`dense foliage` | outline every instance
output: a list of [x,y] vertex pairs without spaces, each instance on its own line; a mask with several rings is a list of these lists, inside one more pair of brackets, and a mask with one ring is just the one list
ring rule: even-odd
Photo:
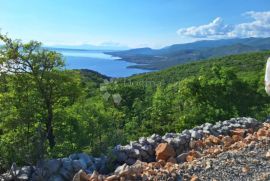
[[147,136],[153,133],[177,132],[205,122],[212,122],[238,116],[251,116],[262,120],[269,111],[270,100],[264,92],[263,75],[266,58],[270,55],[268,51],[264,52],[236,55],[181,65],[162,71],[135,76],[123,79],[110,80],[106,77],[92,71],[68,71],[63,68],[64,62],[61,56],[55,52],[48,51],[41,48],[39,43],[35,42],[24,44],[19,41],[13,41],[7,38],[6,45],[1,49],[0,56],[1,71],[0,79],[0,168],[6,170],[14,160],[20,164],[32,164],[44,158],[65,156],[71,153],[83,151],[94,155],[101,154],[107,154],[115,144],[122,144],[142,136]]

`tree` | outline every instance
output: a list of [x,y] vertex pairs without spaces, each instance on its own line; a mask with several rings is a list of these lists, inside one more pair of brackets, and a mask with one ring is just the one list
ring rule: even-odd
[[78,88],[80,81],[79,75],[75,72],[65,71],[63,58],[59,53],[42,48],[41,43],[34,41],[27,43],[23,43],[19,40],[13,40],[4,35],[0,35],[0,40],[5,44],[0,50],[1,83],[2,95],[3,93],[2,102],[4,104],[6,99],[10,98],[11,102],[7,109],[13,108],[12,116],[16,116],[16,118],[6,122],[10,123],[20,119],[21,124],[25,123],[29,126],[36,127],[40,132],[38,150],[39,159],[43,158],[45,148],[44,146],[46,138],[51,149],[56,145],[53,123],[55,120],[55,113],[58,107],[64,107],[70,104],[74,103],[80,92]]

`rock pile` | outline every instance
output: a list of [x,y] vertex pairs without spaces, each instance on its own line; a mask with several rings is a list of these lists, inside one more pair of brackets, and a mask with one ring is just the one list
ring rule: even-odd
[[203,135],[211,135],[216,137],[220,135],[230,135],[231,131],[237,128],[244,128],[246,133],[250,129],[257,128],[260,124],[258,121],[252,118],[248,118],[242,117],[244,118],[233,118],[229,120],[221,122],[221,121],[214,123],[216,124],[206,123],[189,130],[185,130],[181,133],[168,133],[162,136],[155,134],[151,136],[146,138],[142,137],[137,141],[131,141],[129,145],[122,146],[118,144],[114,149],[114,154],[116,155],[117,159],[120,164],[125,163],[129,165],[135,164],[136,160],[140,160],[146,162],[151,162],[156,160],[155,157],[156,147],[161,143],[166,143],[172,147],[176,154],[176,155],[180,155],[181,153],[185,153],[190,150],[197,146],[198,142],[195,141],[202,139]]
[[[49,181],[57,181],[72,180],[73,176],[80,170],[83,169],[87,174],[91,174],[95,171],[98,171],[100,173],[106,173],[107,157],[95,158],[84,153],[79,153],[77,154],[72,154],[68,158],[54,159],[48,160],[38,164],[37,166],[33,167],[26,166],[21,168],[17,167],[14,163],[10,171],[2,176],[2,180],[15,180],[20,180]],[[0,179],[1,181],[1,176]]]
[[[172,151],[170,156],[165,153],[166,157],[161,157],[168,160],[166,161],[162,159],[155,162],[148,163],[139,161],[130,166],[126,164],[119,166],[113,174],[109,176],[106,176],[104,180],[166,180],[211,181],[227,181],[234,180],[238,181],[247,180],[270,180],[270,129],[270,123],[265,123],[256,130],[243,128],[235,128],[230,131],[231,133],[227,135],[221,135],[215,136],[207,134],[200,139],[195,141],[200,143],[193,149],[176,157],[184,163],[176,163],[174,159],[172,159],[174,154]],[[157,148],[164,150],[169,150],[166,144],[161,143]],[[158,155],[160,151],[155,154]]]

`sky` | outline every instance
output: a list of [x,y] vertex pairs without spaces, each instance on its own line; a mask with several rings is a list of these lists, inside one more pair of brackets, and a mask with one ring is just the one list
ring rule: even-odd
[[160,48],[171,44],[191,42],[199,40],[214,39],[256,37],[270,37],[270,0],[0,0],[0,23],[1,33],[8,33],[9,37],[20,39],[24,41],[34,40],[41,41],[44,45],[51,46],[63,45],[74,46],[89,44],[99,46],[109,46],[121,48],[134,48],[143,47]]

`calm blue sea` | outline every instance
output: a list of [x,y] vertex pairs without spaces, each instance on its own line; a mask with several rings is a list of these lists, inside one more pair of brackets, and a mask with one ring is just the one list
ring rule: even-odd
[[102,51],[84,50],[76,50],[62,49],[58,49],[57,51],[63,54],[65,58],[66,62],[66,68],[69,69],[88,69],[93,70],[105,75],[112,77],[126,77],[131,75],[145,72],[149,72],[149,70],[136,69],[126,68],[131,65],[136,65],[136,64],[120,60],[118,57],[114,57],[103,53]]

